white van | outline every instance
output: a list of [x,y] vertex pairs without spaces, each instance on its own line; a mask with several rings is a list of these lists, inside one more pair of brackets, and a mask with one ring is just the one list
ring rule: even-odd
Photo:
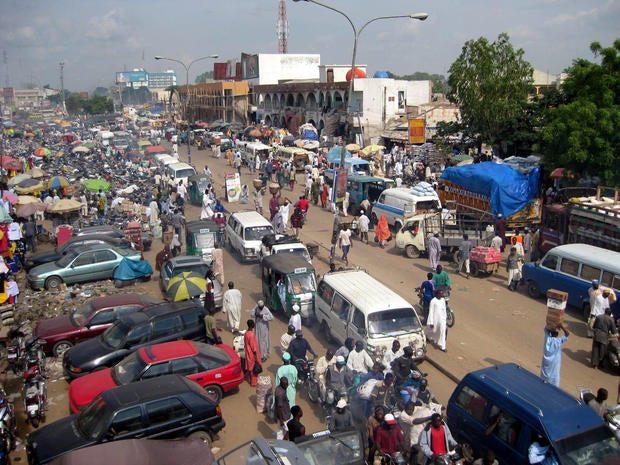
[[254,210],[235,212],[229,217],[225,228],[226,242],[230,248],[231,252],[238,251],[242,261],[256,260],[259,259],[263,236],[274,233],[273,227],[267,219]]
[[434,212],[441,210],[441,202],[438,195],[432,188],[423,192],[416,191],[415,188],[397,187],[384,190],[372,207],[372,220],[376,223],[383,213],[385,214],[388,224],[393,226],[396,230],[400,230],[404,224],[405,217],[420,213]]
[[175,185],[179,185],[182,180],[183,184],[187,187],[189,183],[188,182],[189,177],[194,176],[196,173],[195,169],[192,166],[185,163],[172,163],[166,166],[165,171],[170,179]]
[[268,158],[271,148],[269,145],[264,144],[260,142],[248,142],[243,149],[245,154],[244,159],[248,162],[254,162],[256,156],[258,155],[262,161]]
[[426,339],[418,316],[413,306],[393,291],[363,271],[355,270],[326,273],[318,285],[315,303],[315,313],[320,326],[320,332],[342,345],[347,337],[366,342],[367,350],[377,356],[382,356],[392,345],[394,339],[398,339],[402,347],[409,345],[414,349],[414,359],[420,360],[424,358],[426,350]]

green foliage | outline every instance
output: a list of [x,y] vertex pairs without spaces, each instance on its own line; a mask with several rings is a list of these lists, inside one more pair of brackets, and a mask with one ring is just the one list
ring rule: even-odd
[[429,80],[433,82],[433,93],[437,93],[446,94],[447,90],[447,82],[445,76],[438,74],[432,74],[424,72],[416,72],[411,74],[400,76],[394,74],[389,71],[387,71],[388,76],[393,79],[402,80]]
[[104,87],[99,86],[95,88],[96,89],[92,92],[96,95],[102,96],[106,96],[110,95],[110,91],[109,89]]
[[213,71],[207,71],[197,76],[195,80],[195,84],[201,84],[213,79]]
[[114,107],[111,99],[103,96],[94,96],[89,99],[84,99],[77,94],[71,94],[65,99],[66,106],[68,114],[76,114],[80,113],[93,114],[103,114],[112,112]]
[[[507,142],[505,138],[511,135],[526,133],[527,123],[523,120],[523,115],[531,89],[533,68],[525,59],[523,49],[515,50],[510,43],[509,36],[505,33],[501,33],[495,42],[490,42],[484,37],[466,42],[459,57],[450,67],[448,79],[448,98],[460,107],[462,121],[469,131],[477,135],[479,143],[488,142],[502,154],[506,152]],[[522,140],[510,140],[509,144],[522,144]]]
[[601,57],[600,63],[594,63],[584,59],[577,59],[567,71],[568,77],[561,87],[560,104],[549,109],[545,116],[545,126],[540,135],[538,148],[543,153],[545,164],[550,168],[563,167],[572,171],[600,176],[606,185],[620,186],[620,39],[616,39],[612,47],[604,48],[597,42],[591,43],[591,49],[595,57]]

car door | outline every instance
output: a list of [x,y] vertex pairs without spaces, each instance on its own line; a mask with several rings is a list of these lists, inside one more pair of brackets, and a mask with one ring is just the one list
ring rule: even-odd
[[71,263],[70,267],[63,276],[64,281],[68,284],[92,280],[93,270],[96,260],[94,251],[87,251],[82,253]]
[[365,339],[367,334],[366,324],[365,317],[363,313],[359,308],[353,307],[352,315],[350,315],[351,319],[347,327],[347,336],[353,338],[354,340]]
[[176,374],[190,378],[202,386],[205,386],[209,384],[217,383],[222,378],[222,374],[217,371],[207,371],[201,366],[191,357],[182,357],[184,358],[175,359],[170,361],[170,369],[172,374]]
[[84,330],[76,334],[75,343],[81,342],[83,340],[92,338],[104,332],[116,319],[116,313],[114,308],[107,308],[95,313],[86,325]]
[[171,315],[154,321],[152,326],[153,328],[150,342],[154,344],[170,341],[177,339],[183,339],[186,337],[183,333],[183,326],[178,315]]
[[147,431],[143,419],[141,407],[138,405],[119,410],[113,416],[108,429],[104,436],[104,440],[116,440],[132,438],[140,438],[145,437]]
[[172,396],[167,398],[152,401],[145,404],[146,413],[148,425],[148,438],[172,438],[184,436],[184,432],[191,421],[192,417],[191,412],[187,406],[176,396]]
[[94,279],[105,279],[112,278],[115,269],[118,264],[119,260],[117,254],[110,250],[104,250],[97,250],[95,253],[96,263],[94,271]]
[[140,380],[143,380],[165,375],[169,374],[171,366],[169,361],[164,361],[159,363],[154,363],[148,366],[143,372],[140,376]]

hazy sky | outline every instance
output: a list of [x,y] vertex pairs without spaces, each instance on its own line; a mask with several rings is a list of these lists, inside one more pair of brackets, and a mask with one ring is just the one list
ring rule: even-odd
[[[98,86],[107,87],[114,82],[115,72],[141,67],[149,71],[176,70],[182,84],[185,74],[181,66],[153,60],[154,55],[170,56],[187,62],[204,55],[219,54],[219,61],[239,58],[241,53],[277,53],[276,26],[278,11],[278,0],[105,0],[3,0],[0,18],[0,46],[7,58],[1,62],[0,86],[23,87],[27,82],[60,88],[59,63],[65,62],[65,88],[74,91],[91,91]],[[383,69],[402,75],[418,71],[445,74],[467,40],[484,36],[493,41],[502,32],[509,33],[513,46],[525,49],[527,59],[537,69],[555,74],[570,66],[574,58],[593,59],[588,47],[593,40],[609,47],[620,34],[620,0],[321,0],[347,13],[358,28],[373,17],[426,12],[430,17],[424,22],[402,19],[377,21],[367,27],[360,36],[357,63],[367,65],[370,73]],[[345,18],[325,8],[309,2],[287,0],[289,40],[289,53],[320,53],[322,64],[347,64],[352,60],[353,32]],[[190,78],[213,68],[209,60],[191,66]]]

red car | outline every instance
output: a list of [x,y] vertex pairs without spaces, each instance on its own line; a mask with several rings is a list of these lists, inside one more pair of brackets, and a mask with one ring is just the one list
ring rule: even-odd
[[70,314],[40,321],[34,329],[33,334],[43,340],[42,347],[45,352],[60,357],[67,350],[76,344],[83,341],[100,335],[115,322],[119,315],[123,315],[162,301],[148,296],[135,293],[128,293],[109,296],[97,297],[87,300],[80,309]]
[[70,385],[69,392],[70,410],[77,414],[88,405],[97,395],[106,390],[120,385],[124,385],[146,379],[169,374],[181,374],[202,385],[218,405],[224,392],[228,392],[240,385],[244,377],[239,356],[232,347],[222,344],[216,346],[187,340],[180,340],[143,347],[130,355],[113,367],[97,371],[76,379]]

